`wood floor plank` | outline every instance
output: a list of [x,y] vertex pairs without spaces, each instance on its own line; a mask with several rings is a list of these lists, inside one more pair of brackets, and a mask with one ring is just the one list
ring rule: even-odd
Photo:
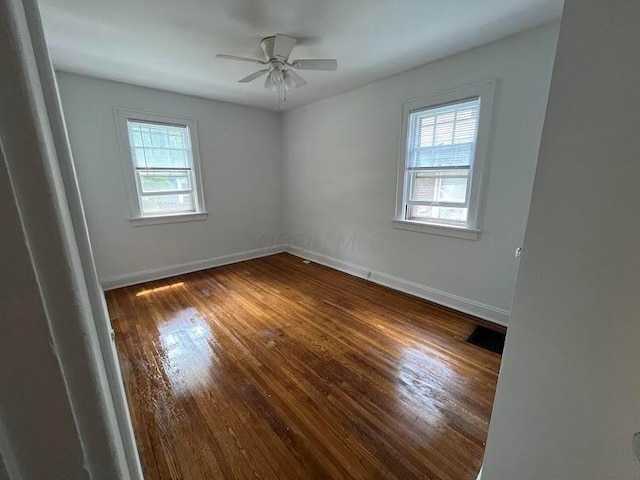
[[474,480],[481,465],[501,357],[464,341],[481,320],[316,264],[304,264],[299,257],[281,254],[111,291],[106,294],[142,464],[146,480],[271,479],[395,479]]

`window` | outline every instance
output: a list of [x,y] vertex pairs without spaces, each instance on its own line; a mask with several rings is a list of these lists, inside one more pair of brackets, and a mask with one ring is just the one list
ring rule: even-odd
[[[467,238],[477,238],[478,228],[478,209],[483,158],[487,137],[487,130],[493,95],[494,81],[450,92],[428,98],[405,103],[403,123],[403,135],[404,139],[400,162],[398,193],[398,205],[395,223],[397,227],[442,234],[450,234]],[[462,231],[463,235],[456,235],[455,231]],[[431,227],[441,227],[438,231]]]
[[132,222],[136,224],[155,223],[201,219],[204,214],[204,205],[195,145],[195,121],[117,110],[118,123],[126,159],[125,171],[129,177],[129,186],[131,197]]

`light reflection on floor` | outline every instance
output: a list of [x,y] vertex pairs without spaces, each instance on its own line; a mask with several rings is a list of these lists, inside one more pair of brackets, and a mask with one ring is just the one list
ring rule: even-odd
[[214,334],[209,325],[195,308],[187,308],[177,313],[170,319],[160,324],[158,328],[158,339],[160,343],[159,353],[162,360],[164,370],[172,386],[175,395],[193,395],[206,382],[210,375],[212,366],[211,345],[214,340]]
[[154,293],[160,292],[175,288],[180,287],[184,285],[184,282],[177,282],[172,284],[153,288],[151,289],[146,289],[142,290],[137,293],[136,294],[137,297],[144,296]]

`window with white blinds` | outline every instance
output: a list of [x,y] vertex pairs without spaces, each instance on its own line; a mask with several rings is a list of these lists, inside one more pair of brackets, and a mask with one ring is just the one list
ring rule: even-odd
[[130,182],[131,187],[133,218],[173,217],[179,215],[197,214],[204,212],[198,167],[193,145],[195,138],[193,130],[195,124],[190,121],[128,112],[118,112],[130,162],[127,171],[131,171],[133,177]]
[[142,216],[196,212],[197,196],[194,187],[194,174],[188,127],[145,122],[134,120],[128,120],[127,124],[135,172],[135,178]]
[[403,146],[400,162],[396,224],[416,224],[472,230],[477,230],[478,207],[480,196],[480,175],[482,168],[484,148],[488,137],[487,132],[495,81],[490,82],[404,103]]
[[474,161],[478,120],[481,99],[475,98],[448,105],[435,107],[410,112],[407,147],[405,200],[406,204],[405,218],[408,220],[429,221],[445,224],[466,225],[469,203],[471,173]]

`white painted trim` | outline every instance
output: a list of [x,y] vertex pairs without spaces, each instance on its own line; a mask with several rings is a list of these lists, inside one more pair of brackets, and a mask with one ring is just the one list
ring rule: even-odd
[[479,472],[476,480],[481,480],[482,476],[482,467]]
[[397,177],[397,190],[395,219],[400,220],[405,220],[406,170],[407,142],[409,129],[409,118],[411,113],[415,111],[458,102],[467,99],[480,98],[481,103],[478,121],[474,160],[471,170],[467,227],[471,229],[476,229],[480,228],[482,221],[481,215],[483,195],[485,186],[489,147],[492,128],[492,113],[496,87],[498,79],[494,78],[463,87],[435,93],[424,97],[412,98],[403,102],[403,114],[401,126],[401,136]]
[[[13,67],[6,89],[15,93],[16,102],[6,110],[26,112],[23,116],[7,116],[7,124],[14,125],[17,131],[29,131],[32,150],[11,150],[19,160],[12,165],[11,186],[15,186],[14,192],[21,192],[19,210],[51,333],[51,350],[61,367],[73,414],[73,419],[84,454],[82,469],[90,478],[96,478],[98,465],[113,469],[112,474],[123,480],[142,480],[143,476],[137,451],[115,349],[109,340],[106,307],[96,274],[55,77],[43,32],[36,0],[10,1],[0,14],[16,28],[7,34],[14,47],[9,62]],[[21,169],[37,166],[41,175],[35,177]],[[14,470],[19,466],[5,455],[4,464]],[[20,143],[10,142],[3,147],[20,147]],[[11,131],[6,138],[14,138]],[[13,89],[13,83],[20,86]]]
[[192,118],[129,109],[115,106],[113,110],[116,123],[116,129],[120,154],[126,182],[128,186],[131,218],[138,219],[142,218],[138,184],[137,180],[127,124],[128,120],[133,120],[174,125],[188,128],[191,155],[192,171],[194,202],[195,214],[206,214],[206,205],[203,184],[203,178],[200,149],[198,139],[198,130],[197,121]]
[[195,261],[108,278],[102,279],[101,283],[104,290],[109,290],[188,273],[286,252],[345,273],[369,280],[373,282],[480,318],[502,326],[507,326],[510,312],[501,308],[495,307],[383,273],[330,256],[314,252],[290,245],[277,245]]
[[174,276],[244,261],[280,253],[285,252],[286,248],[283,244],[267,247],[200,260],[128,274],[109,278],[101,279],[101,283],[104,290],[108,290],[166,278]]
[[446,236],[471,240],[478,240],[482,230],[471,228],[453,226],[439,225],[422,222],[397,219],[392,219],[392,226],[397,229]]
[[439,290],[435,289],[380,272],[333,257],[303,249],[289,244],[285,250],[292,254],[326,266],[373,282],[432,302],[444,306],[472,315],[502,326],[507,326],[510,313],[508,310],[495,307]]
[[195,221],[202,221],[208,219],[208,213],[204,212],[200,213],[194,212],[196,213],[185,213],[173,215],[167,215],[148,217],[140,217],[130,218],[129,221],[132,226],[158,225],[159,224],[175,223]]

